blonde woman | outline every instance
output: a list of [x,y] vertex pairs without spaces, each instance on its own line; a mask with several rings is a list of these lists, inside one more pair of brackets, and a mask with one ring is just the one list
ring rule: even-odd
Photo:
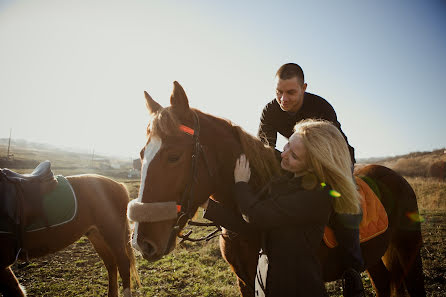
[[[205,217],[230,230],[245,236],[250,236],[254,233],[261,233],[263,244],[258,264],[255,286],[256,296],[327,296],[320,266],[317,255],[325,227],[335,212],[360,217],[360,199],[351,175],[351,159],[345,139],[337,128],[327,121],[306,120],[297,124],[294,133],[289,139],[282,154],[281,168],[290,173],[274,180],[269,184],[269,190],[260,197],[254,194],[249,184],[250,176],[249,162],[243,154],[237,159],[234,172],[235,184],[235,198],[244,217],[245,221],[238,216],[212,200],[205,206],[206,210]],[[352,235],[354,250],[359,248],[359,240]]]

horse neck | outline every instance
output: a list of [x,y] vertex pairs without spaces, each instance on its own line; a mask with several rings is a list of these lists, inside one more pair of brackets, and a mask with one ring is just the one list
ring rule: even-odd
[[[207,136],[210,137],[208,143],[212,143],[214,151],[216,155],[217,171],[214,179],[216,186],[216,190],[212,196],[214,200],[220,202],[230,208],[236,208],[236,204],[234,200],[234,195],[233,191],[234,187],[234,168],[236,159],[238,158],[243,151],[242,145],[239,136],[234,127],[223,120],[222,125],[210,129]],[[252,171],[251,180],[256,180],[256,176],[257,174],[255,168],[251,168]],[[259,184],[257,185],[253,185],[255,191],[257,191],[265,185]],[[212,127],[210,124],[205,127]],[[266,153],[266,148],[264,152]]]

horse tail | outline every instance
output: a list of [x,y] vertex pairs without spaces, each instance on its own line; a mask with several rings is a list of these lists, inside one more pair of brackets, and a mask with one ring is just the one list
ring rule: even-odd
[[[131,244],[131,231],[129,221],[127,217],[126,218],[126,236],[127,240],[126,247],[126,252],[128,257],[130,261],[130,273],[131,279],[135,282],[138,287],[141,287],[141,281],[136,266],[136,260],[132,245]],[[125,184],[120,183],[120,184],[125,192],[127,193],[127,197],[129,197],[128,191],[125,185]]]
[[141,281],[136,266],[136,260],[131,243],[131,234],[129,224],[127,219],[127,227],[128,239],[126,246],[126,250],[128,257],[130,261],[130,271],[131,279],[136,283],[138,287],[141,287]]

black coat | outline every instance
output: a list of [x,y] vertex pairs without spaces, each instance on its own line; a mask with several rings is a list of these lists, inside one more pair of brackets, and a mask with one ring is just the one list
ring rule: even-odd
[[348,140],[342,130],[335,111],[333,107],[323,98],[317,95],[305,92],[302,106],[296,113],[292,113],[284,111],[281,109],[275,98],[265,106],[262,112],[258,133],[258,135],[263,142],[274,148],[276,146],[277,132],[288,139],[294,133],[294,127],[299,121],[307,119],[323,119],[329,121],[336,126],[344,137],[346,141],[351,155],[352,163],[355,163],[354,149],[348,142]]
[[269,191],[260,197],[252,193],[251,187],[246,183],[240,182],[235,185],[235,198],[244,217],[245,221],[238,215],[215,202],[211,201],[206,212],[205,217],[226,228],[242,235],[248,236],[254,233],[262,233],[265,240],[262,248],[268,257],[269,264],[267,278],[267,296],[327,296],[325,289],[321,268],[317,255],[323,237],[324,227],[328,223],[332,209],[332,198],[329,193],[329,187],[319,184],[314,178],[310,183],[312,187],[304,189],[303,182],[307,181],[308,176],[303,178],[283,178],[272,183]]

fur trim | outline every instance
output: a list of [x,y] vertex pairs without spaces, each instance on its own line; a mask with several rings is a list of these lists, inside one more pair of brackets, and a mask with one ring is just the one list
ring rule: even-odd
[[158,222],[177,218],[177,209],[175,201],[163,202],[147,203],[143,203],[139,202],[135,199],[128,204],[127,217],[131,220],[137,222]]

